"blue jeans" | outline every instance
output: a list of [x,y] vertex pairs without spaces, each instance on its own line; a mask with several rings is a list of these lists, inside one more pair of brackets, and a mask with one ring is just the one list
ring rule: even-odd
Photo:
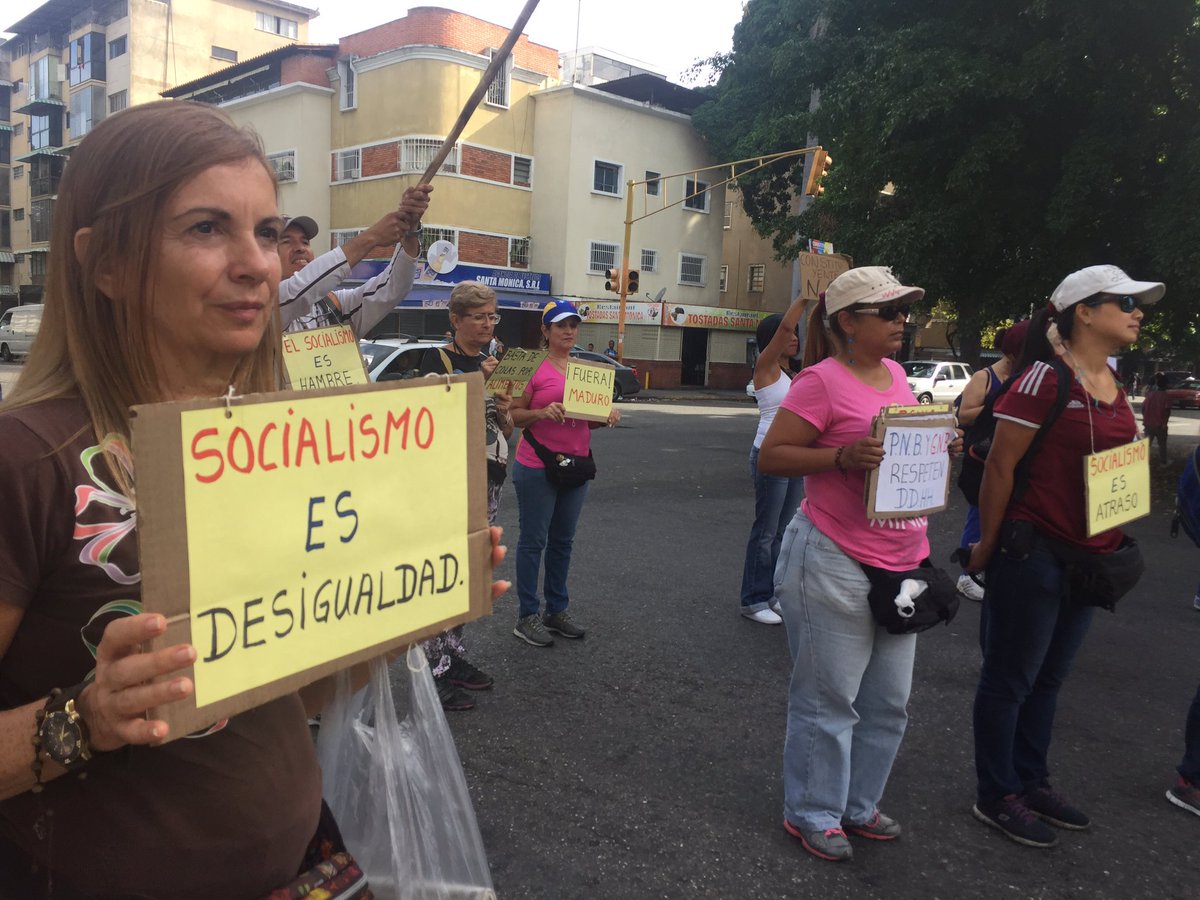
[[892,635],[876,624],[868,604],[869,583],[861,568],[813,525],[803,513],[797,512],[784,536],[775,583],[794,664],[790,682],[783,771],[786,819],[806,831],[841,827],[841,821],[866,822],[876,811],[905,731],[917,635]]
[[979,507],[969,504],[960,539],[959,547],[965,548],[981,540],[981,529]]
[[1200,688],[1198,688],[1189,710],[1185,728],[1185,754],[1178,768],[1179,774],[1194,785],[1200,785]]
[[1047,548],[1035,542],[1028,559],[1015,561],[998,552],[987,569],[988,590],[980,612],[986,623],[983,662],[974,705],[974,728],[978,801],[989,804],[1009,794],[1020,795],[1047,782],[1049,775],[1047,760],[1058,694],[1090,626],[1094,609],[1069,602],[1064,568]]
[[551,615],[566,610],[569,604],[567,581],[576,526],[590,483],[567,490],[558,490],[547,481],[544,469],[528,467],[515,460],[512,464],[512,479],[517,497],[519,512],[519,532],[516,561],[516,583],[519,602],[519,617],[523,618],[539,612],[538,582],[544,553],[545,563],[544,587],[546,614]]
[[749,460],[750,472],[755,488],[755,516],[746,549],[740,599],[742,613],[752,613],[767,608],[775,598],[774,575],[784,531],[795,513],[803,492],[803,479],[760,474],[757,465],[759,448],[751,448]]

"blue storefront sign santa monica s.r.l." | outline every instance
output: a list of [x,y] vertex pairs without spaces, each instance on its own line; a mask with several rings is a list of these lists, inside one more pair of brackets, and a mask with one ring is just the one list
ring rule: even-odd
[[[522,270],[482,267],[460,264],[448,272],[436,273],[424,261],[416,263],[414,274],[414,285],[444,286],[450,288],[463,281],[479,281],[498,291],[509,291],[545,295],[549,295],[551,282],[549,274]],[[382,272],[388,261],[375,259],[361,261],[351,269],[350,279],[356,281],[366,281]]]

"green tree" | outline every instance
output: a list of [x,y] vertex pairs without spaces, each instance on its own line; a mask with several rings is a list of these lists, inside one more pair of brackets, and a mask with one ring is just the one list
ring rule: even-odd
[[[979,333],[980,326],[1039,307],[1062,276],[1075,268],[1104,261],[1120,265],[1135,277],[1160,279],[1168,283],[1168,296],[1155,324],[1159,343],[1170,337],[1195,341],[1200,270],[1200,0],[1010,0],[750,0],[728,56],[707,61],[720,74],[693,120],[717,159],[738,159],[812,144],[816,135],[835,160],[824,195],[800,215],[794,207],[803,172],[779,166],[739,181],[747,211],[762,234],[773,236],[779,258],[792,258],[808,236],[830,240],[861,264],[887,264],[928,290],[928,299],[952,302],[964,337]],[[889,180],[897,186],[894,197],[879,194]]]

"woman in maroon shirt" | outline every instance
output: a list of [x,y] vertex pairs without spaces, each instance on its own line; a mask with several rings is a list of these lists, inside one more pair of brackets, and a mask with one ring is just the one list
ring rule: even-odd
[[[1125,541],[1118,527],[1087,536],[1083,457],[1135,441],[1138,425],[1122,388],[1106,358],[1138,339],[1144,306],[1157,302],[1166,290],[1163,284],[1134,281],[1116,266],[1092,266],[1069,275],[1053,292],[1048,306],[1032,318],[1015,382],[995,403],[996,429],[980,492],[981,540],[972,550],[969,571],[988,570],[981,626],[985,653],[973,713],[978,797],[972,814],[1026,846],[1050,847],[1058,840],[1053,826],[1075,831],[1089,828],[1090,819],[1050,786],[1047,759],[1058,693],[1090,625],[1094,608],[1069,593],[1066,558],[1114,553]],[[1015,473],[1042,424],[1053,418],[1035,453],[1023,467],[1024,489],[1014,492]],[[1060,364],[1047,336],[1047,325],[1055,322],[1062,347]],[[1070,379],[1064,404],[1059,403],[1059,378]]]

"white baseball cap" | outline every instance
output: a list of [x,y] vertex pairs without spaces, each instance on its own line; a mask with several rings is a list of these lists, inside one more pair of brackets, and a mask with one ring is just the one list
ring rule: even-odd
[[850,269],[837,277],[827,287],[825,293],[826,316],[831,317],[838,312],[856,305],[877,305],[881,304],[918,301],[924,297],[924,288],[901,285],[888,266],[865,266]]
[[1050,303],[1057,312],[1061,312],[1079,302],[1099,294],[1108,294],[1120,296],[1128,295],[1140,299],[1142,306],[1158,302],[1165,293],[1165,283],[1134,281],[1121,268],[1111,265],[1096,265],[1079,270],[1070,274],[1059,284],[1050,297]]

